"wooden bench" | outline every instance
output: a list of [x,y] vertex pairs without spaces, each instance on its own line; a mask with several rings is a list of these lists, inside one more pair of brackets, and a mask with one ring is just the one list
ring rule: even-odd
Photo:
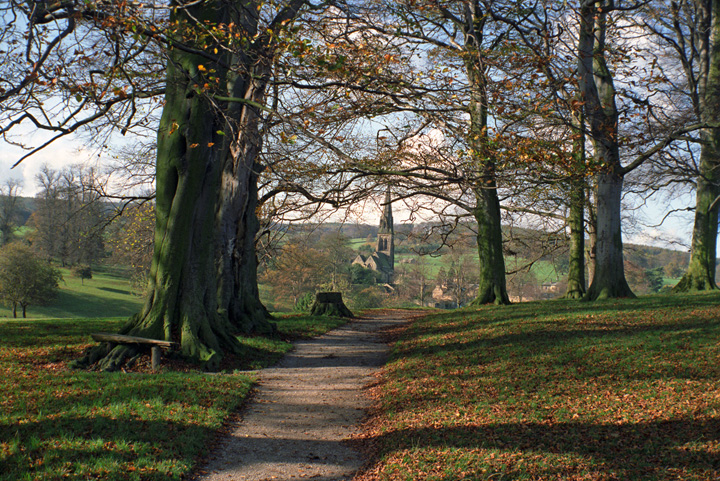
[[98,333],[91,333],[91,337],[98,342],[106,342],[125,345],[147,345],[151,346],[151,365],[154,372],[160,365],[160,349],[178,349],[178,344],[174,342],[118,334],[100,332]]

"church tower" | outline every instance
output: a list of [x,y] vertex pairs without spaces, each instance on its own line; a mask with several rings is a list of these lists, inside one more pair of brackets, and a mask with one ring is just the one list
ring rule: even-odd
[[380,220],[377,242],[376,252],[380,253],[385,255],[387,260],[387,269],[390,278],[394,270],[394,230],[391,203],[391,198],[390,189],[388,188],[385,198],[384,205],[383,214]]

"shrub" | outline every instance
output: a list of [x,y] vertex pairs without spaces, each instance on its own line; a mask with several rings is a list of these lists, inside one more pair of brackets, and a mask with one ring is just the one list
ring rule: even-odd
[[6,304],[12,307],[13,317],[17,317],[17,306],[22,307],[23,317],[26,317],[26,309],[31,304],[43,304],[55,297],[59,281],[62,277],[59,271],[46,261],[41,259],[27,246],[17,243],[12,243],[0,249],[0,299]]
[[307,292],[299,298],[295,305],[292,307],[295,312],[307,313],[311,311],[310,310],[314,302],[315,298],[315,294],[312,292]]
[[81,284],[84,284],[84,279],[92,279],[92,268],[88,265],[78,264],[72,268],[72,272],[74,276],[81,278]]

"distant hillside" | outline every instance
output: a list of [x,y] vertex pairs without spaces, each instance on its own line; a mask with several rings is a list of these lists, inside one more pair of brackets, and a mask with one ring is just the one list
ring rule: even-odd
[[[548,252],[546,260],[554,259],[562,265],[568,254],[567,239],[563,236],[515,227],[511,229],[505,225],[503,229],[505,238],[505,248],[508,255],[534,259],[539,252]],[[633,244],[624,244],[624,255],[626,260],[634,266],[641,269],[651,269],[673,265],[683,270],[689,263],[689,252],[650,246]],[[442,229],[438,223],[422,223],[418,224],[395,224],[396,246],[400,252],[409,251],[417,251],[421,244],[438,247],[442,241],[441,237]],[[340,232],[350,238],[358,239],[375,238],[378,230],[377,225],[330,223],[320,224],[291,224],[283,227],[289,235],[304,235],[320,236],[332,232]],[[466,247],[474,247],[476,243],[475,236],[467,228],[449,235],[449,242],[461,242]]]
[[647,269],[652,269],[660,267],[665,267],[673,264],[684,270],[687,266],[689,262],[690,256],[688,252],[650,246],[631,244],[624,244],[624,256],[626,261],[640,268]]
[[32,214],[36,209],[36,199],[33,197],[20,197],[18,200],[18,206],[17,221],[19,226],[23,226],[27,221]]
[[[507,251],[512,255],[531,258],[530,252],[537,252],[549,243],[558,243],[553,246],[554,256],[561,258],[566,256],[566,239],[527,229],[504,227]],[[641,269],[651,269],[672,264],[684,269],[689,261],[689,253],[680,251],[643,245],[625,244],[624,249],[625,260]],[[378,226],[367,224],[328,222],[320,224],[285,224],[279,228],[291,235],[303,235],[321,236],[327,233],[339,231],[349,238],[362,239],[377,237]],[[396,244],[401,252],[412,250],[422,243],[436,247],[440,245],[442,228],[438,223],[420,223],[416,224],[395,224]],[[36,199],[32,197],[21,197],[19,202],[18,225],[24,225],[36,209]],[[468,230],[464,229],[449,236],[451,241],[461,240],[467,246],[475,246],[475,236]],[[109,209],[113,208],[111,203],[107,205]]]

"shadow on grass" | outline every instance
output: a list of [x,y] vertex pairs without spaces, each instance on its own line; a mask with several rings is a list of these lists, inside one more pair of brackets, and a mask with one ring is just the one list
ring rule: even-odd
[[14,481],[26,477],[30,479],[131,479],[156,480],[181,479],[182,474],[188,472],[198,454],[204,452],[209,441],[215,434],[215,429],[187,422],[157,421],[99,416],[89,417],[58,416],[51,420],[0,425],[0,437],[12,447],[5,453],[0,480]]
[[[720,320],[708,322],[704,320],[668,324],[620,325],[609,327],[564,330],[562,325],[556,330],[543,328],[533,331],[493,335],[465,341],[443,341],[427,345],[412,345],[410,352],[399,353],[399,357],[423,359],[432,356],[443,358],[457,358],[461,364],[464,359],[474,358],[479,362],[489,363],[504,360],[511,360],[518,365],[541,362],[565,371],[570,367],[575,367],[575,376],[590,377],[607,374],[609,359],[614,363],[612,373],[630,379],[680,378],[685,379],[717,379],[720,374],[720,365],[708,366],[701,363],[702,359],[688,359],[686,364],[669,365],[649,362],[627,367],[622,371],[618,362],[629,355],[621,351],[628,349],[633,351],[633,358],[640,361],[642,355],[661,355],[665,357],[689,343],[706,340],[720,333]],[[608,351],[617,351],[618,357],[608,356]],[[540,376],[548,374],[540,371]],[[699,363],[696,367],[693,362]]]
[[[542,424],[532,423],[524,424],[518,423],[442,428],[409,429],[397,431],[375,438],[385,450],[382,454],[388,454],[396,450],[451,449],[471,450],[478,449],[520,451],[532,456],[543,453],[556,455],[571,454],[591,458],[603,475],[600,479],[669,479],[670,473],[679,471],[702,476],[694,479],[716,479],[720,472],[720,455],[707,445],[717,446],[720,439],[720,419],[675,419],[664,421],[617,425],[611,424],[572,423]],[[706,449],[697,449],[700,444]],[[562,474],[561,470],[553,474]]]
[[[137,298],[137,301],[125,299],[114,299],[86,292],[75,292],[64,289],[60,289],[57,297],[51,304],[43,308],[44,315],[53,317],[64,318],[95,317],[106,317],[129,316],[136,313],[141,307],[142,303],[142,299]],[[121,292],[118,290],[108,288],[104,289],[115,292]],[[28,311],[28,315],[32,316],[32,311]],[[120,293],[126,294],[127,290]]]
[[[484,306],[477,308],[467,308],[430,314],[427,318],[428,322],[414,327],[413,333],[423,333],[442,334],[456,331],[459,325],[479,327],[497,325],[508,322],[515,322],[519,320],[545,322],[551,319],[562,319],[562,315],[575,317],[585,315],[617,313],[629,313],[635,311],[648,311],[652,312],[676,308],[697,308],[716,307],[720,302],[720,292],[709,293],[657,295],[631,299],[614,299],[591,302],[582,302],[575,300],[558,299],[514,304],[507,306]],[[439,327],[430,322],[436,318],[441,318],[450,325]]]
[[93,266],[93,272],[99,274],[103,275],[110,278],[114,278],[123,281],[125,281],[131,277],[131,269],[127,267],[122,266],[104,265]]
[[119,289],[107,287],[97,287],[98,291],[99,290],[120,294],[125,295],[132,295],[132,294],[129,290],[123,289]]
[[87,341],[92,342],[88,333],[99,331],[117,330],[127,321],[126,317],[117,319],[49,319],[27,320],[11,320],[4,322],[0,322],[0,346],[16,348],[27,347],[40,348],[48,346],[57,346],[74,345],[78,343],[78,336],[87,336]]

